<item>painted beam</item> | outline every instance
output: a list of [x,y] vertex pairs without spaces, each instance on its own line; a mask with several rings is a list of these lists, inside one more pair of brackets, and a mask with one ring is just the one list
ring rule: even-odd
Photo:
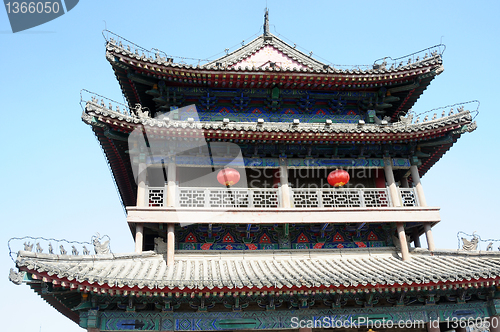
[[[405,329],[410,327],[403,324],[409,324],[411,328],[425,329],[431,321],[431,331],[438,331],[439,326],[436,322],[443,321],[486,319],[489,315],[489,304],[485,301],[480,303],[453,304],[426,306],[420,305],[416,306],[392,307],[322,309],[261,311],[237,311],[219,312],[215,311],[195,312],[152,312],[148,311],[138,312],[96,311],[97,317],[101,331],[137,330],[160,331],[212,331],[235,330],[295,330],[313,328],[368,328],[376,324],[389,323],[395,328]],[[80,317],[84,328],[86,328],[86,318],[91,315],[87,312],[81,312]]]
[[265,210],[249,208],[228,209],[222,208],[174,208],[152,207],[127,207],[127,221],[132,224],[141,223],[180,223],[184,225],[199,223],[213,223],[218,224],[222,223],[235,224],[247,223],[258,224],[314,223],[396,223],[415,222],[436,223],[440,221],[439,207],[398,207],[376,208],[278,208]]

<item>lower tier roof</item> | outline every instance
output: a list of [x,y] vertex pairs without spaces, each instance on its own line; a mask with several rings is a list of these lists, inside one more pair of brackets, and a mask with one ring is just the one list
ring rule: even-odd
[[16,262],[19,269],[31,273],[33,278],[70,288],[101,293],[127,294],[127,292],[192,292],[272,290],[328,289],[344,292],[376,290],[386,291],[404,288],[419,289],[436,288],[479,287],[495,284],[500,276],[500,252],[467,252],[454,250],[430,252],[422,248],[411,249],[409,261],[402,261],[395,248],[371,248],[367,249],[317,250],[282,250],[251,253],[188,252],[177,251],[174,265],[167,266],[165,257],[154,252],[96,255],[59,255],[20,251]]

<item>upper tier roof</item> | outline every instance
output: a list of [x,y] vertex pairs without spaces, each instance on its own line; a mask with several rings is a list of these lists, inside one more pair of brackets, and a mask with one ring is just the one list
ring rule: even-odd
[[267,37],[263,35],[258,37],[248,44],[225,56],[204,65],[195,65],[173,62],[173,59],[160,57],[158,53],[155,58],[145,56],[124,47],[121,43],[117,44],[113,38],[105,45],[109,62],[122,62],[125,66],[128,64],[134,67],[158,72],[159,75],[166,74],[165,69],[183,69],[192,70],[196,73],[210,71],[216,73],[229,72],[255,74],[260,72],[280,74],[303,73],[312,76],[320,74],[330,74],[353,75],[353,77],[373,78],[369,81],[381,81],[399,77],[390,77],[386,75],[406,74],[409,70],[413,73],[421,73],[427,67],[439,68],[438,75],[443,70],[441,54],[434,54],[405,65],[393,66],[388,68],[384,65],[370,69],[357,68],[353,69],[340,69],[323,63],[295,49],[274,35]]
[[436,50],[427,49],[420,54],[412,54],[407,62],[394,63],[390,66],[382,59],[372,66],[364,68],[343,69],[321,62],[302,52],[270,33],[266,19],[263,34],[249,43],[222,57],[204,64],[193,65],[174,61],[174,59],[138,47],[123,39],[109,39],[106,45],[106,56],[113,68],[130,107],[138,103],[154,111],[156,107],[153,97],[146,92],[163,80],[168,86],[201,87],[211,89],[254,89],[263,88],[296,89],[318,91],[378,92],[382,90],[393,99],[390,103],[384,102],[384,115],[389,116],[393,122],[400,115],[405,115],[434,78],[443,71],[441,54]]

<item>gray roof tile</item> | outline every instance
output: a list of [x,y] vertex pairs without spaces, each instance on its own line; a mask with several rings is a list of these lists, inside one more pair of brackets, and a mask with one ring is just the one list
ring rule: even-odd
[[401,261],[395,250],[387,249],[319,251],[237,253],[229,252],[222,255],[215,252],[208,252],[201,256],[197,253],[177,252],[174,266],[167,266],[163,256],[150,252],[140,254],[80,256],[57,255],[20,251],[16,262],[19,268],[37,274],[62,281],[81,283],[87,281],[94,287],[108,288],[117,286],[121,289],[125,286],[148,290],[159,290],[163,291],[196,289],[203,290],[222,289],[267,288],[334,287],[386,287],[417,286],[432,283],[466,282],[500,277],[500,252],[486,252],[474,253],[454,251],[435,252],[431,256],[427,250],[419,249],[411,251],[411,261]]

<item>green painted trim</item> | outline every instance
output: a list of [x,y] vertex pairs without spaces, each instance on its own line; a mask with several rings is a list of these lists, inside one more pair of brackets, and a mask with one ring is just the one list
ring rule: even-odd
[[[493,303],[484,301],[462,304],[425,305],[393,307],[375,307],[336,309],[316,309],[251,311],[205,312],[196,311],[188,312],[124,312],[110,311],[99,312],[100,327],[102,331],[125,331],[124,326],[134,325],[140,327],[131,330],[166,331],[206,331],[252,329],[261,330],[284,329],[296,329],[301,321],[305,324],[309,321],[321,324],[330,324],[330,327],[347,323],[359,326],[367,326],[367,322],[381,322],[397,324],[401,322],[420,322],[424,328],[426,322],[437,320],[451,322],[472,319],[481,319],[489,316]],[[87,313],[82,313],[81,322],[85,319]],[[317,327],[330,328],[324,325]]]

